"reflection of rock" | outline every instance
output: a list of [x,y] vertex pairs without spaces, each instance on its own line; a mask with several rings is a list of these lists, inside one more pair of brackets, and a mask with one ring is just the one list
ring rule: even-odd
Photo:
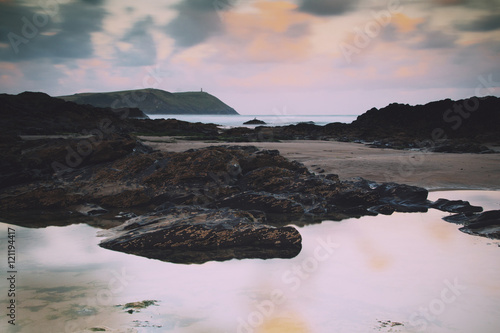
[[128,310],[126,312],[130,313],[131,314],[135,312],[140,312],[141,309],[144,309],[150,306],[158,306],[158,301],[156,300],[143,300],[145,301],[129,302],[122,306],[124,310]]
[[120,226],[110,230],[115,235],[102,241],[99,246],[110,249],[162,260],[179,263],[201,263],[212,260],[222,261],[231,259],[256,258],[291,258],[297,255],[301,249],[301,237],[298,231],[292,227],[282,227],[278,228],[262,224],[261,220],[248,212],[225,209],[216,210],[188,207],[175,207],[155,214],[145,215],[132,219]]
[[140,301],[127,303],[122,307],[125,309],[133,308],[134,309],[141,309],[146,308],[152,305],[157,305],[158,301],[156,300],[143,300],[145,301]]

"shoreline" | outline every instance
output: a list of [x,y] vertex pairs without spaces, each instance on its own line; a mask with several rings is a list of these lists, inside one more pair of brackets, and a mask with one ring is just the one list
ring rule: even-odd
[[362,144],[333,141],[307,140],[284,140],[280,142],[241,142],[235,143],[196,141],[187,141],[166,137],[138,136],[145,144],[157,150],[178,152],[212,146],[255,146],[259,148],[271,150],[279,150],[282,156],[302,163],[311,171],[317,174],[338,174],[341,180],[347,180],[361,178],[380,183],[387,182],[392,182],[423,187],[430,191],[489,190],[496,191],[500,189],[500,154],[441,153],[425,152],[368,147]]

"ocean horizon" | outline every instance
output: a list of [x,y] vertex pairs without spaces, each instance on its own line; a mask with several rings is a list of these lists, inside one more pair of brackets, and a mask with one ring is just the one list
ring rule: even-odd
[[359,115],[210,115],[158,114],[147,114],[152,119],[175,119],[190,122],[213,123],[225,127],[255,127],[261,125],[244,125],[244,123],[255,118],[266,122],[267,126],[283,126],[292,125],[305,122],[311,122],[320,126],[335,122],[350,123],[354,121]]

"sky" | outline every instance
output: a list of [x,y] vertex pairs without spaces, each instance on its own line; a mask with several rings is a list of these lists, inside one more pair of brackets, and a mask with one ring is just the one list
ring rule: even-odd
[[14,94],[26,91],[40,91],[56,96],[85,92],[98,92],[148,88],[162,89],[170,92],[203,90],[216,96],[242,114],[252,115],[323,114],[334,115],[360,114],[373,107],[383,107],[391,103],[424,104],[434,100],[467,98],[473,96],[500,95],[500,0],[178,0],[164,1],[142,0],[50,0],[18,1],[0,0],[0,92]]

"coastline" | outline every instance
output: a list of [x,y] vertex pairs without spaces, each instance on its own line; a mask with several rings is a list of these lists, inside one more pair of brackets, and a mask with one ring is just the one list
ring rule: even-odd
[[142,141],[153,148],[162,151],[178,152],[212,146],[251,146],[271,150],[279,150],[283,157],[303,163],[309,170],[318,174],[337,173],[342,181],[361,177],[376,182],[392,182],[423,187],[430,191],[463,190],[500,190],[500,159],[500,154],[438,153],[368,147],[362,144],[331,141],[309,140],[284,140],[280,142],[258,142],[224,143],[201,141],[191,141],[175,139],[168,137],[139,136]]

